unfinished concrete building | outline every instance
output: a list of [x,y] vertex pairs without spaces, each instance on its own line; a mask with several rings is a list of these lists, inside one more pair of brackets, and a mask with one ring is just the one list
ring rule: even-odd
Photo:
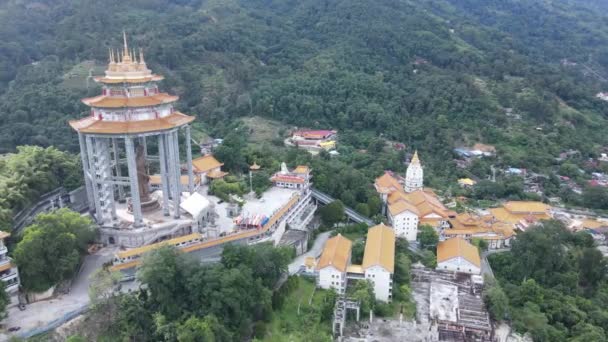
[[458,341],[477,342],[492,341],[492,327],[489,316],[482,298],[483,281],[480,276],[432,270],[416,266],[412,271],[412,287],[417,306],[417,320],[421,323],[427,323],[437,328],[439,341]]

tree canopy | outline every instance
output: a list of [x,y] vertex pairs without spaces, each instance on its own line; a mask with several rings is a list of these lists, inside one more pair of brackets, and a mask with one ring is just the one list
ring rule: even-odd
[[598,338],[603,341],[608,328],[605,308],[608,298],[606,274],[608,270],[606,260],[598,250],[586,238],[568,231],[560,221],[544,221],[542,225],[533,227],[518,235],[509,252],[490,255],[489,260],[498,279],[497,283],[489,283],[484,295],[493,318],[500,320],[507,319],[512,321],[516,330],[530,333],[536,341],[582,340],[587,337]]
[[0,157],[0,229],[10,231],[13,215],[19,211],[37,200],[39,196],[44,194],[62,185],[70,191],[81,183],[81,170],[77,157],[60,151],[53,147],[43,148],[35,146],[21,146],[17,148],[17,153],[6,154]]
[[145,256],[137,277],[145,288],[135,296],[131,295],[121,295],[114,299],[118,301],[117,317],[112,317],[111,325],[119,328],[111,331],[112,338],[145,341],[167,340],[174,341],[240,341],[252,335],[252,327],[257,323],[267,322],[273,310],[273,299],[272,290],[276,287],[281,276],[285,273],[293,251],[285,248],[275,248],[271,245],[263,244],[252,246],[226,246],[220,263],[212,264],[202,264],[190,256],[170,247],[159,248]]
[[64,280],[71,278],[77,270],[82,255],[86,252],[88,243],[94,239],[93,223],[90,219],[68,209],[63,208],[50,213],[39,214],[32,225],[26,228],[22,239],[16,246],[14,254],[19,269],[22,285],[29,290],[39,292],[44,291]]

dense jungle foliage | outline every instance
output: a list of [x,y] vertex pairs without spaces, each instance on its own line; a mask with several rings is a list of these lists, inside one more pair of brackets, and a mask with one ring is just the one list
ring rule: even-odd
[[[549,2],[508,0],[340,1],[208,0],[99,1],[85,0],[32,1],[10,0],[0,6],[0,149],[10,151],[23,144],[51,145],[76,152],[76,138],[65,121],[85,114],[87,109],[78,99],[100,91],[91,83],[84,82],[89,71],[100,74],[106,61],[109,47],[120,47],[121,31],[127,30],[133,47],[144,47],[148,62],[155,71],[168,76],[162,87],[181,96],[180,109],[196,115],[210,133],[223,135],[230,120],[240,116],[259,115],[300,126],[331,127],[344,131],[369,131],[423,150],[428,167],[441,177],[450,175],[451,148],[480,141],[497,145],[504,163],[537,169],[550,166],[555,155],[566,148],[580,149],[586,157],[597,154],[598,148],[606,144],[605,129],[608,105],[593,97],[601,90],[608,61],[608,16],[599,2],[562,0]],[[521,115],[520,120],[505,116],[505,107]],[[578,64],[562,64],[563,58]]]
[[529,332],[536,341],[606,341],[608,328],[608,314],[605,309],[608,302],[608,295],[606,279],[607,263],[601,252],[593,246],[594,242],[589,234],[582,232],[574,234],[567,230],[560,221],[547,221],[541,226],[535,227],[517,236],[511,251],[491,255],[489,260],[500,283],[495,283],[486,288],[486,299],[494,319],[511,321],[514,328],[521,332]]

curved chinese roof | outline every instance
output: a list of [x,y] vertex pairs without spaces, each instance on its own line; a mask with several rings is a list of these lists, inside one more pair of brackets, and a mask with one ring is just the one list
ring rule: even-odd
[[160,105],[174,102],[178,100],[179,96],[170,95],[167,93],[162,93],[148,96],[130,97],[124,97],[101,95],[95,97],[82,99],[83,103],[89,106],[99,108],[126,108],[147,107]]
[[175,112],[167,116],[157,119],[133,121],[113,121],[105,120],[92,116],[77,120],[73,120],[69,122],[70,126],[78,132],[88,134],[134,134],[156,132],[167,130],[183,126],[192,122],[196,118],[177,112]]

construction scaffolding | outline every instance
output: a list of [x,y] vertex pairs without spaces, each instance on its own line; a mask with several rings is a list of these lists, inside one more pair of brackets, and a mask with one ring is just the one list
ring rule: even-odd
[[412,284],[414,297],[417,303],[417,318],[420,323],[429,322],[437,325],[439,340],[444,341],[486,342],[492,341],[492,327],[489,316],[481,296],[481,287],[479,277],[458,273],[438,271],[415,266],[412,270]]
[[332,332],[335,337],[337,332],[339,332],[339,336],[343,336],[344,327],[346,323],[346,318],[347,310],[352,310],[356,311],[356,320],[359,321],[360,317],[360,302],[355,300],[342,297],[338,297],[334,309],[334,313],[332,325]]

